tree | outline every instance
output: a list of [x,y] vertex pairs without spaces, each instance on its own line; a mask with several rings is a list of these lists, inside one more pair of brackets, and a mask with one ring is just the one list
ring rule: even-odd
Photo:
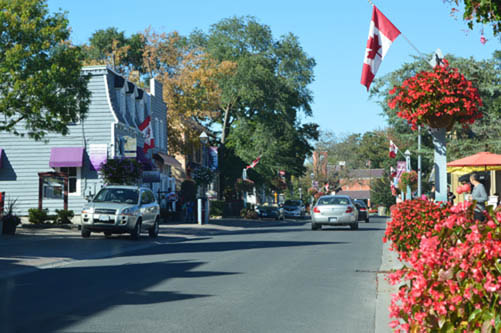
[[[501,1],[499,0],[446,0],[450,3],[454,3],[458,7],[462,1],[464,8],[463,19],[467,21],[468,28],[473,29],[474,23],[487,24],[491,24],[495,36],[501,32]],[[453,7],[451,11],[454,14],[460,10],[456,7]]]
[[89,44],[82,46],[85,57],[85,62],[87,65],[102,64],[107,64],[113,66],[115,70],[127,76],[135,72],[143,72],[143,54],[145,46],[145,39],[143,33],[137,33],[126,38],[124,31],[119,31],[114,27],[108,28],[95,31],[89,39]]
[[[201,47],[214,59],[219,62],[229,61],[237,64],[234,75],[219,77],[218,84],[221,90],[220,103],[217,110],[219,116],[217,120],[222,128],[220,144],[224,147],[229,139],[236,154],[248,163],[260,155],[265,156],[258,170],[264,171],[263,167],[267,164],[268,171],[291,168],[294,174],[303,169],[304,156],[311,154],[312,146],[301,144],[302,149],[306,147],[306,154],[294,151],[293,147],[284,148],[290,143],[279,140],[284,135],[294,143],[305,142],[317,136],[315,124],[300,124],[297,115],[301,112],[311,116],[311,93],[306,86],[313,81],[314,60],[305,53],[296,37],[290,33],[275,41],[268,26],[260,24],[252,17],[233,17],[219,22],[211,27],[208,34],[196,30],[190,37],[191,47]],[[278,148],[292,155],[287,156],[281,153]]]
[[[68,43],[70,32],[66,16],[62,12],[49,15],[46,2],[41,0],[9,1],[4,0],[0,2],[0,22],[2,22],[0,45],[0,112],[4,116],[0,122],[0,130],[19,135],[26,135],[39,141],[49,132],[68,134],[68,123],[76,122],[85,117],[90,99],[90,93],[87,87],[87,78],[81,75],[81,66],[82,56],[80,48],[72,46]],[[24,126],[22,130],[17,124]]]

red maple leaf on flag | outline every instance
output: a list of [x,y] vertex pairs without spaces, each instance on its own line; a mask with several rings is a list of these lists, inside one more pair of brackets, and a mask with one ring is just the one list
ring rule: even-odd
[[379,52],[379,51],[382,47],[382,46],[379,42],[379,36],[377,35],[372,35],[368,40],[367,45],[367,49],[369,49],[369,51],[367,55],[367,58],[372,59],[374,59],[377,53],[381,58],[382,56]]

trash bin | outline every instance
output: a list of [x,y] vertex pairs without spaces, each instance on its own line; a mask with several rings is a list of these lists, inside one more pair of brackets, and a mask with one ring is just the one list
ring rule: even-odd
[[386,216],[386,207],[382,206],[379,206],[378,209],[378,215],[381,216]]

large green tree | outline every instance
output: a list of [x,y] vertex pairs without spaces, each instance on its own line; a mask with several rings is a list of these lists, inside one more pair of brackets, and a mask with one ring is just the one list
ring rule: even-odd
[[317,126],[313,124],[301,124],[300,114],[311,115],[311,106],[312,96],[308,86],[313,80],[313,69],[315,62],[302,48],[296,36],[288,34],[278,39],[274,39],[270,28],[266,25],[261,24],[251,17],[233,17],[214,24],[207,34],[196,30],[190,37],[191,46],[204,49],[212,58],[220,62],[229,61],[236,64],[236,71],[230,76],[221,77],[217,82],[222,91],[216,119],[222,127],[221,142],[223,148],[227,143],[238,156],[248,163],[258,156],[264,156],[257,170],[274,176],[281,169],[292,175],[298,175],[304,172],[304,159],[311,154],[312,148],[310,141],[316,139],[318,135]]
[[49,132],[68,134],[68,124],[84,117],[88,109],[90,94],[87,88],[87,78],[81,75],[81,64],[82,58],[80,48],[72,46],[67,42],[70,32],[66,16],[62,13],[49,14],[45,1],[39,0],[0,0],[0,112],[3,116],[0,120],[0,131],[5,131],[20,135],[26,135],[39,141]]

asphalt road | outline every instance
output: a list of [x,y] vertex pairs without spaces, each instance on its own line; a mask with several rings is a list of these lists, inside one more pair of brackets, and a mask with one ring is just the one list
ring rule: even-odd
[[[111,258],[78,261],[58,268],[42,269],[34,272],[0,280],[0,332],[277,332],[373,332],[376,300],[376,273],[381,263],[382,238],[385,228],[384,219],[371,218],[371,223],[361,223],[359,231],[351,231],[348,227],[330,228],[320,231],[311,231],[309,221],[223,221],[219,223],[227,229],[172,228],[167,231],[164,227],[161,235],[154,243],[144,236],[139,242],[152,242],[152,247],[116,255]],[[117,236],[110,239],[102,238],[102,242],[122,242],[123,238]],[[88,240],[74,239],[79,242]]]

